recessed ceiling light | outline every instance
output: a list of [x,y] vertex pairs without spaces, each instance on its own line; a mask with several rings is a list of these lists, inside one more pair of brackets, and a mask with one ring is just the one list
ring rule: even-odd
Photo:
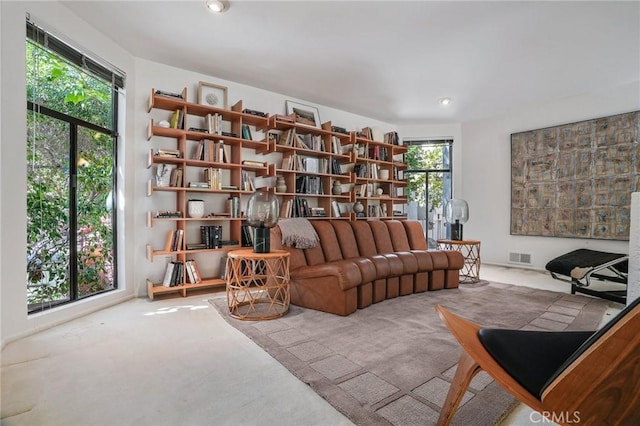
[[445,105],[445,106],[450,104],[452,100],[448,97],[443,97],[445,98],[441,98],[439,101],[441,105]]
[[216,13],[220,13],[224,12],[228,9],[229,5],[227,1],[223,0],[207,0],[206,5],[209,10]]

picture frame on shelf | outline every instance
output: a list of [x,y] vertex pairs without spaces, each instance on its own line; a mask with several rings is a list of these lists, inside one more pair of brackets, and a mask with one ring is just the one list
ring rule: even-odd
[[198,103],[202,105],[210,106],[224,109],[228,109],[228,92],[227,87],[211,83],[200,81],[198,88]]
[[298,103],[290,100],[286,100],[286,114],[289,115],[294,114],[296,123],[303,124],[313,126],[317,128],[321,128],[321,125],[318,108]]

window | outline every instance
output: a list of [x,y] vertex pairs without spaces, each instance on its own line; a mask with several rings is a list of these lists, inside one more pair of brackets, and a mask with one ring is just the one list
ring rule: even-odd
[[124,86],[124,75],[101,65],[27,19],[26,62],[27,90],[27,186],[27,300],[29,313],[37,312],[117,288],[115,192],[116,194],[117,109]]
[[407,186],[407,199],[408,203],[407,214],[408,219],[421,221],[431,248],[435,248],[437,239],[446,237],[443,216],[443,208],[446,201],[452,197],[452,148],[453,140],[404,140],[404,144],[409,146],[405,157],[408,167],[406,172]]

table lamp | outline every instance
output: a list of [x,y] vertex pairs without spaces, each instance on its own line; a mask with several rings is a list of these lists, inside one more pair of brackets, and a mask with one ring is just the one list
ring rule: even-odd
[[467,222],[469,218],[469,208],[467,202],[462,199],[449,199],[445,205],[444,212],[444,216],[445,220],[448,224],[451,240],[463,240],[463,224]]
[[258,190],[248,199],[247,210],[247,216],[246,223],[254,228],[254,232],[253,245],[255,253],[270,253],[270,229],[277,224],[279,216],[279,203],[277,197],[272,193],[265,190]]

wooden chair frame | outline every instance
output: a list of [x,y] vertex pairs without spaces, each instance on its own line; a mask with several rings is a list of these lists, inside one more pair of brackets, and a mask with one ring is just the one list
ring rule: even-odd
[[438,425],[448,425],[453,418],[460,402],[472,379],[480,370],[484,370],[499,384],[516,398],[552,421],[562,425],[574,425],[578,419],[581,425],[620,424],[640,424],[640,303],[636,305],[621,318],[615,318],[616,323],[594,342],[561,372],[544,390],[540,399],[526,390],[487,352],[478,336],[478,332],[482,327],[452,313],[441,306],[435,307],[442,320],[463,348],[456,372],[441,412]]

